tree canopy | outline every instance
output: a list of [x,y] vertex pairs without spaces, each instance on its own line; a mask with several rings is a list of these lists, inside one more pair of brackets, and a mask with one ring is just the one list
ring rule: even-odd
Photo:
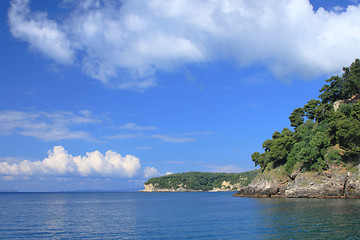
[[[326,83],[320,90],[319,100],[312,99],[302,107],[294,110],[289,117],[290,124],[293,128],[293,131],[285,127],[281,133],[277,131],[273,134],[272,138],[265,141],[262,145],[264,152],[254,152],[251,157],[256,166],[260,166],[262,171],[268,168],[272,168],[283,165],[289,174],[294,170],[304,169],[316,171],[324,170],[335,164],[344,164],[349,162],[355,164],[360,164],[360,62],[357,58],[349,67],[344,67],[342,76],[333,76],[326,80]],[[334,104],[338,104],[338,108],[334,108]]]

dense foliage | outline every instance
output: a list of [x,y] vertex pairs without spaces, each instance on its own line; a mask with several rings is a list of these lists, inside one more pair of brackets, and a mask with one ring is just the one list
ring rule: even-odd
[[146,185],[152,183],[153,185],[157,185],[157,188],[166,189],[176,189],[180,186],[188,190],[198,190],[207,191],[211,190],[215,188],[220,188],[224,180],[232,184],[241,183],[242,187],[248,185],[251,181],[257,175],[258,171],[254,169],[254,171],[245,172],[241,173],[220,173],[200,172],[196,172],[180,173],[168,175],[165,176],[152,178],[145,182]]
[[252,159],[256,166],[260,166],[262,171],[279,166],[284,166],[289,175],[292,171],[304,169],[307,170],[319,171],[327,169],[332,165],[337,164],[359,164],[360,154],[360,62],[357,58],[349,67],[344,67],[342,77],[334,76],[330,78],[320,91],[319,100],[311,100],[301,108],[296,108],[291,114],[289,118],[293,130],[285,128],[280,132],[276,131],[272,136],[272,139],[266,140],[262,145],[264,152],[262,153],[256,152],[252,154]]

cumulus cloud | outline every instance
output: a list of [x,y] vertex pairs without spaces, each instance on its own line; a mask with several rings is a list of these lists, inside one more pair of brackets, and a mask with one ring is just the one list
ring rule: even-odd
[[119,88],[143,90],[156,84],[156,72],[161,71],[172,71],[190,63],[210,63],[220,60],[227,60],[238,63],[242,68],[254,64],[266,66],[274,75],[281,79],[294,77],[309,78],[325,74],[335,74],[344,66],[348,66],[355,58],[359,57],[360,47],[360,5],[350,5],[345,9],[329,11],[319,8],[316,13],[308,0],[260,0],[256,1],[240,0],[217,1],[195,0],[168,1],[154,0],[144,1],[140,0],[124,1],[66,1],[71,12],[60,20],[54,20],[44,12],[31,12],[28,0],[12,0],[8,15],[10,29],[14,37],[28,42],[32,48],[59,63],[65,63],[78,62],[86,74],[108,85]]
[[13,176],[51,175],[56,176],[96,176],[117,177],[121,178],[132,177],[137,173],[141,166],[140,161],[137,157],[131,155],[121,156],[120,154],[110,150],[105,153],[104,155],[98,151],[89,152],[84,156],[72,156],[61,146],[56,146],[48,152],[48,157],[40,161],[32,161],[24,160],[18,163],[0,162],[0,174],[9,178]]
[[154,167],[146,167],[144,170],[144,177],[147,178],[153,177],[157,177],[163,175]]
[[8,135],[15,134],[34,137],[47,141],[70,139],[86,139],[88,140],[92,138],[89,133],[82,131],[74,131],[70,130],[70,126],[88,124],[98,123],[101,121],[94,118],[90,111],[85,110],[75,114],[70,112],[62,111],[53,112],[51,113],[38,111],[30,112],[8,110],[4,111],[0,111],[0,135]]
[[167,171],[165,174],[161,173],[154,167],[146,167],[144,170],[144,177],[146,178],[157,177],[165,175],[170,175],[174,173],[172,172]]

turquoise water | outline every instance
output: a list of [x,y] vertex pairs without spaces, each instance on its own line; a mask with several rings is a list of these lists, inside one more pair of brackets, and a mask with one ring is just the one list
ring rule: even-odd
[[360,199],[257,199],[232,197],[230,193],[2,193],[0,197],[0,239],[360,239]]

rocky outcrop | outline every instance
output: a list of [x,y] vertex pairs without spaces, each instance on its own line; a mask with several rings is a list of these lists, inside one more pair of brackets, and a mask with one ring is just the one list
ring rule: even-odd
[[219,188],[212,188],[214,189],[210,190],[210,192],[227,191],[237,191],[241,189],[241,184],[239,183],[233,184],[232,185],[230,181],[223,181],[221,187]]
[[[159,189],[158,184],[153,185],[152,183],[149,184],[144,184],[144,189],[140,191],[143,192],[201,192],[202,190],[187,189],[186,186],[180,185],[176,188],[160,188]],[[241,186],[241,184],[239,183],[233,184],[232,185],[230,181],[223,181],[221,187],[217,188],[212,188],[214,189],[209,190],[209,192],[230,191],[236,191],[240,190]]]
[[285,197],[303,197],[320,198],[324,197],[331,198],[340,198],[345,196],[345,187],[348,177],[347,172],[342,170],[333,169],[331,170],[322,172],[322,173],[307,172],[301,173],[294,179],[294,181],[289,182],[285,191]]
[[179,185],[178,188],[169,188],[171,189],[164,188],[160,188],[159,189],[158,184],[154,184],[154,186],[151,182],[150,184],[145,184],[143,190],[139,190],[142,192],[189,192],[189,191],[193,192],[198,190],[189,190],[185,189],[182,185]]
[[345,190],[345,196],[348,198],[360,198],[360,174],[358,173],[359,174],[350,173],[347,180]]
[[279,168],[271,172],[259,173],[257,177],[247,186],[240,189],[234,196],[253,197],[280,197],[284,196],[284,193],[289,179],[290,178],[280,172],[283,171]]
[[321,173],[309,172],[298,172],[288,177],[284,174],[282,174],[282,178],[276,177],[276,171],[281,171],[281,169],[276,169],[268,173],[260,173],[258,177],[251,182],[249,186],[241,188],[234,196],[247,197],[277,197],[300,198],[360,198],[360,171],[358,165],[353,172],[348,172],[344,167],[334,167],[327,171]]
[[335,101],[333,105],[334,111],[336,112],[340,106],[340,105],[344,103],[344,100],[337,100],[339,101]]

